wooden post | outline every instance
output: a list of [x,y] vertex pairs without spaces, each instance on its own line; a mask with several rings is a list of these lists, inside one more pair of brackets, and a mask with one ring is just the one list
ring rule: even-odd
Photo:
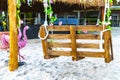
[[[47,39],[43,40],[42,39],[42,44],[44,56],[45,59],[48,59],[49,58],[48,51],[47,43]],[[40,35],[41,37],[45,37],[46,33],[45,34],[45,29],[42,25],[40,28]]]
[[111,30],[109,34],[110,36],[110,43],[111,55],[111,60],[113,60],[113,52],[112,41],[111,32]]
[[12,71],[13,71],[18,68],[18,46],[17,35],[17,31],[16,18],[16,0],[8,0],[8,6],[9,20],[10,34],[10,55],[9,66],[9,70]]
[[105,62],[108,63],[111,61],[110,52],[109,50],[111,49],[109,49],[110,45],[110,39],[109,41],[110,37],[110,34],[109,36],[110,32],[111,31],[108,31],[104,32],[104,45],[105,53],[104,54]]
[[70,32],[71,38],[71,42],[72,54],[72,59],[76,61],[77,59],[77,51],[76,38],[76,31],[74,26],[70,26]]
[[101,7],[101,20],[103,23],[104,19],[104,13],[105,15],[104,10],[106,8],[103,7]]

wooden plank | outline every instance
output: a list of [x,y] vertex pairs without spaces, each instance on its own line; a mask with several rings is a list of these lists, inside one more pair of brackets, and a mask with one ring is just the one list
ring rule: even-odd
[[[95,31],[102,31],[103,29],[104,28],[100,25],[84,25],[86,26],[82,25],[83,26],[77,25],[78,26],[71,25],[71,26],[75,27],[76,31],[78,30],[82,30]],[[49,26],[48,29],[50,31],[69,31],[70,29],[70,25],[61,25],[63,26]]]
[[77,26],[76,27],[76,31],[80,30],[85,31],[83,30],[92,31],[102,31],[104,29],[102,28],[104,27],[100,26],[95,25],[97,26],[89,25],[87,26],[79,26],[81,27]]
[[[77,51],[78,54],[77,57],[79,56],[82,57],[104,57],[104,52],[87,52]],[[72,52],[70,51],[63,51],[53,50],[49,50],[49,55],[56,56],[72,56]]]
[[111,61],[110,53],[109,49],[110,45],[108,44],[110,44],[109,40],[110,38],[110,34],[109,36],[110,32],[111,31],[108,31],[104,32],[104,42],[105,40],[104,47],[105,51],[104,56],[105,58],[105,62],[108,63]]
[[72,56],[73,60],[75,60],[76,62],[77,58],[77,51],[76,38],[76,34],[75,27],[71,26],[70,25],[70,30],[71,40],[71,44],[72,52]]
[[[42,45],[44,56],[45,59],[48,59],[49,58],[48,49],[47,43],[47,39],[43,39],[45,40],[42,40]],[[42,26],[41,25],[40,29],[39,33],[40,31],[40,36],[43,37],[46,35],[45,30],[46,29]]]
[[113,60],[113,50],[112,41],[111,30],[109,36],[110,34],[110,44],[111,56],[111,60]]
[[50,47],[54,48],[58,47],[61,48],[59,47],[70,48],[71,47],[71,43],[65,43],[53,42],[48,42],[47,45],[48,43],[48,47]]
[[87,43],[77,43],[77,48],[97,48],[98,49],[99,48],[99,44]]
[[100,39],[100,35],[94,34],[76,34],[76,39]]
[[49,55],[56,56],[72,56],[71,51],[63,51],[53,50],[49,50]]
[[74,27],[102,27],[102,25],[77,25]]
[[9,63],[9,70],[12,71],[13,71],[18,68],[18,45],[17,34],[18,34],[17,30],[17,26],[16,22],[17,24],[16,18],[17,20],[16,15],[16,0],[8,0],[8,6],[9,20],[10,34],[10,54],[9,58],[10,56]]
[[49,34],[48,37],[48,39],[70,39],[70,35],[68,34]]
[[69,31],[70,30],[70,26],[49,26],[48,29],[50,31]]
[[103,54],[104,56],[104,52],[86,52],[78,51],[78,56],[83,57],[104,57]]
[[102,15],[101,19],[102,23],[104,20],[104,13],[105,15],[104,11],[105,7],[101,7],[101,17]]

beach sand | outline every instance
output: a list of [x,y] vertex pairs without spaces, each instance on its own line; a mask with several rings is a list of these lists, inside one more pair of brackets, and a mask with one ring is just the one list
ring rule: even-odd
[[49,59],[47,60],[43,58],[43,54],[41,45],[41,41],[40,39],[36,39],[28,40],[28,42],[25,48],[21,49],[20,52],[25,58],[24,60],[21,60],[26,62],[26,65],[21,66],[16,70],[12,72],[10,72],[7,65],[5,65],[5,60],[9,60],[9,53],[5,50],[0,50],[0,80],[120,80],[120,28],[116,29],[115,27],[112,31],[113,50],[114,52],[114,60],[109,63],[105,63],[103,58],[90,58],[92,57],[87,58],[77,61],[72,61],[71,57],[67,57],[63,56],[56,58]]

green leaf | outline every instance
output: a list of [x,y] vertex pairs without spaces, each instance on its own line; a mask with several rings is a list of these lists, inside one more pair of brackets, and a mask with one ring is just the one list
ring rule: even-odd
[[102,24],[101,20],[100,22],[99,20],[99,24]]
[[51,39],[50,42],[54,42],[54,39]]
[[21,16],[17,15],[17,26],[20,27],[20,17]]
[[107,26],[107,29],[112,30],[111,26]]
[[82,31],[80,30],[76,32],[79,34],[81,34]]
[[111,4],[113,1],[113,0],[109,0]]

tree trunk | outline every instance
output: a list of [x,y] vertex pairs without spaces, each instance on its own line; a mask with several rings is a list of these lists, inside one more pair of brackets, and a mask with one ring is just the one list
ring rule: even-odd
[[10,58],[9,63],[9,70],[12,71],[13,71],[18,68],[18,48],[17,35],[18,32],[17,31],[16,18],[16,0],[8,0],[8,6],[9,20],[10,34],[10,53],[9,60]]

